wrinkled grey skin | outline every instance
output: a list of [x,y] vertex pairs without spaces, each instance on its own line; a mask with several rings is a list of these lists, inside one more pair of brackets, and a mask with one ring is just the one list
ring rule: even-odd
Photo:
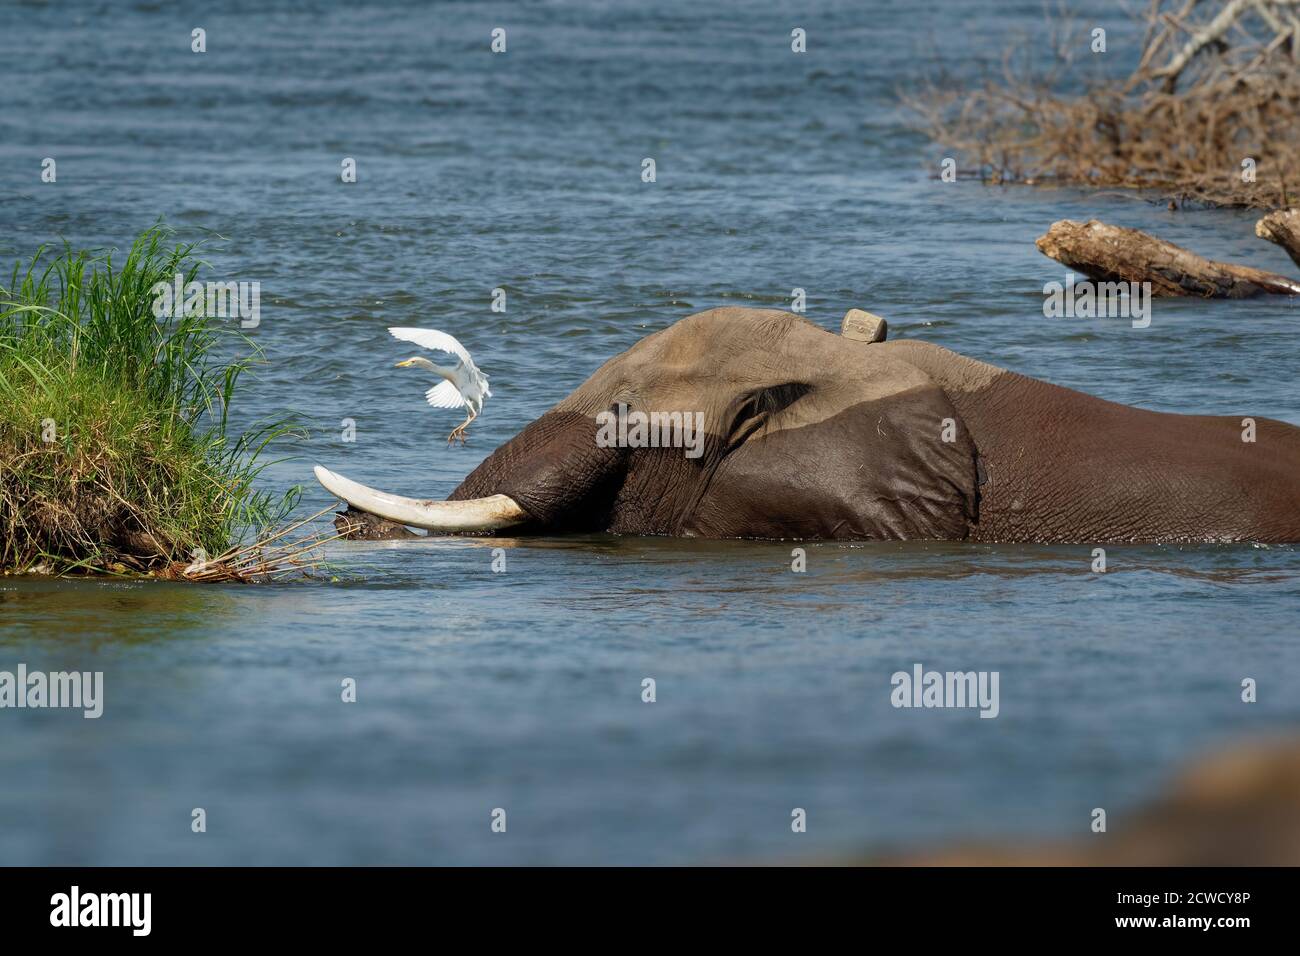
[[[724,538],[833,539],[928,539],[1017,542],[1300,541],[1300,428],[1256,417],[1254,442],[1242,441],[1245,410],[1227,417],[1174,415],[1119,405],[977,362],[931,344],[914,341],[864,343],[832,334],[791,313],[726,307],[692,315],[612,358],[578,389],[486,459],[450,497],[454,500],[507,494],[527,512],[527,524],[509,533],[587,531]],[[596,415],[621,403],[633,411],[703,412],[706,432],[703,455],[689,459],[680,448],[599,447]]]

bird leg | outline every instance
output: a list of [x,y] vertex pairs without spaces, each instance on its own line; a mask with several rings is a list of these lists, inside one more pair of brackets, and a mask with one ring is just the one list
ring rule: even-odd
[[448,440],[448,446],[452,445],[455,440],[459,439],[463,446],[466,442],[466,430],[469,424],[476,418],[476,414],[471,406],[468,413],[467,419],[450,433]]

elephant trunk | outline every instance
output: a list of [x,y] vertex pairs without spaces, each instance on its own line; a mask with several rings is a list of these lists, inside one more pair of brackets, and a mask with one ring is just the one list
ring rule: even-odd
[[560,407],[547,412],[487,457],[448,498],[451,503],[493,496],[507,497],[526,513],[530,526],[550,532],[581,532],[605,530],[625,473],[627,459],[623,449],[603,446],[597,439],[597,424],[589,411]]
[[445,501],[414,499],[375,490],[316,465],[315,474],[321,485],[353,508],[401,524],[445,534],[495,531],[527,525],[529,530],[566,531],[604,531],[624,472],[625,458],[620,449],[602,447],[596,440],[595,419],[583,413],[550,411],[531,424],[484,460]]

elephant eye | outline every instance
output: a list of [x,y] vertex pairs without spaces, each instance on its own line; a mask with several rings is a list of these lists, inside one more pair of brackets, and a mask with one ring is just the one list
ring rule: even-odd
[[634,389],[624,386],[614,392],[614,396],[608,407],[609,411],[618,414],[621,405],[625,413],[641,406],[637,393]]

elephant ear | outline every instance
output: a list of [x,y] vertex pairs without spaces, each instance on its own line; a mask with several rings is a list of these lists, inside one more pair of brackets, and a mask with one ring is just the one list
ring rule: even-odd
[[913,368],[904,387],[855,396],[852,400],[802,403],[728,455],[716,473],[686,532],[711,537],[747,536],[851,539],[965,539],[979,516],[979,467],[974,442],[944,391]]
[[859,408],[872,424],[866,434],[870,476],[864,479],[862,493],[884,526],[900,533],[899,538],[964,539],[979,519],[981,473],[978,452],[966,424],[943,389],[931,382],[867,404]]
[[484,460],[450,496],[449,500],[481,498],[496,494],[508,495],[527,512],[531,525],[553,531],[584,531],[604,529],[626,467],[626,453],[617,447],[601,447],[597,440],[598,425],[593,417],[574,410],[551,410],[533,422]]

